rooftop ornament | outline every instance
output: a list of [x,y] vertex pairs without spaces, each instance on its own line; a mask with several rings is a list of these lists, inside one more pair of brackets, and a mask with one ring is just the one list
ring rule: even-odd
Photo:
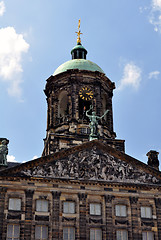
[[80,35],[84,33],[81,33],[80,28],[80,22],[81,20],[79,18],[78,25],[78,32],[74,32],[77,33],[77,44],[80,44],[81,46],[81,40]]
[[5,139],[3,139],[0,143],[0,165],[2,166],[6,166],[7,165],[7,161],[8,147],[7,146],[9,142],[9,140]]

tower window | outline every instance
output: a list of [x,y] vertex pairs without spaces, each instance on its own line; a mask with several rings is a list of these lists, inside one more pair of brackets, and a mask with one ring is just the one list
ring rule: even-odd
[[62,122],[66,119],[66,118],[68,114],[68,96],[66,91],[64,91],[60,93],[59,97],[58,112],[58,117],[61,123]]
[[91,103],[92,105],[91,101],[86,101],[82,99],[79,97],[79,119],[80,119],[84,120],[89,121],[89,119],[86,115],[86,111],[89,110]]

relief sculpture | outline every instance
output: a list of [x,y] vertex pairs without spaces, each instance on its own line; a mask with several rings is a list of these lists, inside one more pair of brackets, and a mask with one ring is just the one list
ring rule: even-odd
[[129,164],[106,153],[102,154],[97,152],[97,150],[93,149],[90,152],[86,150],[80,152],[76,154],[70,155],[65,159],[58,160],[54,162],[44,164],[43,166],[37,166],[29,170],[25,170],[21,171],[21,175],[24,175],[38,177],[61,178],[75,179],[98,180],[102,181],[115,182],[115,181],[119,182],[142,183],[150,183],[152,184],[161,183],[157,178]]

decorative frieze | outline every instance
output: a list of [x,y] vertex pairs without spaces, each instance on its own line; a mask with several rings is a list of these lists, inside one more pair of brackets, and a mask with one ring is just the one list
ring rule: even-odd
[[20,174],[23,175],[33,177],[43,177],[56,178],[79,179],[92,180],[122,183],[128,182],[129,183],[152,184],[156,184],[161,183],[161,180],[150,174],[138,168],[131,164],[125,162],[105,152],[99,152],[94,148],[89,151],[87,149],[75,154],[69,154],[66,158],[55,161],[38,166],[36,166],[31,169],[26,170],[22,170]]

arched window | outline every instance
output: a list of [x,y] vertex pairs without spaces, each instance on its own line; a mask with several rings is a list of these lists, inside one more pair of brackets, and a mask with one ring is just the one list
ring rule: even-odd
[[58,101],[59,99],[58,106],[58,117],[60,121],[61,122],[62,122],[67,118],[68,112],[68,96],[66,91],[62,91],[59,96]]
[[88,123],[89,121],[89,119],[86,115],[86,111],[89,110],[90,106],[92,103],[92,101],[86,101],[82,99],[79,97],[79,119],[86,120]]

